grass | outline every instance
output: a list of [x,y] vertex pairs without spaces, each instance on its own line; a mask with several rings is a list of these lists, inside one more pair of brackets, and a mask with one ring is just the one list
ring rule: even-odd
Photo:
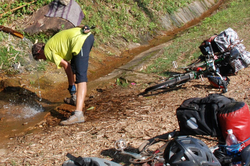
[[97,32],[97,43],[105,43],[112,42],[120,38],[122,38],[129,42],[140,42],[140,36],[147,34],[154,34],[157,30],[161,29],[160,23],[158,21],[158,16],[163,15],[168,12],[171,13],[175,11],[180,7],[182,7],[191,2],[191,0],[181,0],[183,1],[175,0],[170,0],[166,1],[160,0],[156,1],[144,0],[139,0],[133,1],[127,0],[120,1],[116,0],[112,1],[110,0],[102,1],[96,0],[95,3],[86,2],[82,4],[82,8],[87,10],[89,6],[95,6],[90,9],[96,11],[97,14],[93,14],[90,10],[86,11],[86,21],[83,21],[83,23],[99,25]]
[[249,9],[250,5],[249,0],[229,0],[224,6],[223,10],[218,11],[217,13],[210,17],[205,18],[202,22],[195,26],[178,35],[178,37],[167,47],[165,49],[164,53],[151,64],[144,72],[149,73],[156,73],[163,76],[168,76],[168,71],[174,70],[173,69],[172,61],[177,61],[179,65],[184,66],[191,62],[198,57],[201,53],[198,47],[202,41],[217,33],[217,34],[229,27],[233,28],[237,32],[240,28],[244,27],[240,25],[243,25],[249,17],[250,13]]
[[[149,0],[95,0],[91,1],[87,0],[76,0],[81,7],[85,15],[85,17],[81,24],[95,25],[99,26],[95,30],[96,45],[103,44],[109,44],[116,43],[115,41],[123,39],[127,42],[140,42],[140,36],[147,34],[154,34],[157,30],[162,29],[158,21],[159,16],[165,15],[167,12],[172,13],[178,9],[178,8],[183,7],[195,0],[159,0],[155,1]],[[1,25],[8,24],[16,20],[20,20],[26,15],[30,15],[41,7],[50,3],[53,0],[44,0],[46,1],[38,0],[30,4],[29,4],[33,0],[19,0],[12,2],[0,2],[0,14],[5,13],[1,19],[0,22]],[[30,5],[28,5],[12,12],[10,11],[26,4]],[[45,43],[49,36],[44,40],[44,36],[40,36]],[[30,37],[33,40],[38,37],[40,40],[39,36]],[[16,27],[17,30],[22,30],[18,27]],[[121,47],[121,45],[116,45],[116,47]]]
[[[111,45],[117,48],[122,48],[125,50],[128,48],[124,48],[124,43],[134,42],[140,42],[140,37],[147,35],[154,35],[157,30],[162,29],[158,20],[158,18],[168,12],[172,13],[181,7],[185,6],[195,0],[159,0],[155,1],[149,0],[95,0],[91,1],[87,0],[76,0],[83,10],[85,17],[81,24],[96,25],[98,27],[94,30],[95,36],[95,45],[97,48],[99,44]],[[15,21],[20,22],[26,15],[31,15],[40,8],[50,3],[53,0],[23,0],[9,1],[5,0],[0,2],[0,25],[8,25]],[[15,56],[15,49],[12,48],[11,52],[6,51],[7,47],[3,46],[0,49],[0,65],[3,64],[1,69],[11,69],[12,64],[16,62],[11,61],[7,62],[9,58]],[[47,36],[41,33],[31,36],[25,33],[25,37],[29,39],[33,42],[37,39],[41,42],[47,42],[51,36]],[[39,65],[38,70],[45,70],[45,64]],[[22,32],[22,28],[16,25],[15,30]],[[19,56],[14,60],[19,60]]]
[[35,1],[29,0],[22,0],[10,1],[4,0],[0,2],[0,24],[2,25],[11,23],[13,21],[22,19],[25,15],[29,15],[33,13],[33,12],[37,10],[41,7],[51,2],[53,0],[33,0]]
[[[140,42],[140,36],[154,35],[157,30],[161,28],[157,18],[165,13],[172,13],[181,7],[183,7],[195,0],[160,0],[156,1],[144,0],[137,0],[133,1],[129,0],[103,0],[105,1],[97,0],[92,1],[82,0],[76,0],[83,10],[85,14],[85,18],[82,22],[82,24],[97,25],[95,32],[96,46],[102,43],[102,44],[113,45],[118,48],[124,46],[120,41],[124,40],[126,42]],[[172,61],[178,61],[178,64],[186,65],[186,63],[191,62],[200,55],[198,47],[203,40],[231,26],[233,28],[237,22],[244,21],[249,15],[248,6],[249,8],[249,0],[229,0],[225,9],[220,11],[216,14],[203,20],[199,25],[193,27],[179,35],[170,46],[165,48],[163,55],[158,58],[145,72],[151,73],[150,72],[162,75],[172,69]],[[51,0],[43,1],[39,0],[23,9],[16,10],[15,12],[4,15],[0,22],[2,25],[7,24],[28,14],[51,2]],[[4,2],[4,10],[0,10],[3,13],[31,1],[21,1],[19,0],[14,3],[7,5]],[[36,37],[41,41],[46,42],[50,37],[43,34],[32,36],[26,36],[33,41]],[[1,53],[0,56],[4,56],[6,54],[11,57],[15,56],[14,50],[10,50],[13,52],[6,53],[6,48],[2,47],[0,49]],[[3,63],[8,58],[4,57],[1,57],[0,62],[5,65],[3,68],[11,68],[11,63]],[[40,71],[45,69],[45,63],[38,67]],[[12,14],[16,17],[12,19]],[[0,1],[0,6],[2,5]]]
[[21,41],[15,37],[4,32],[0,32],[0,44],[1,42],[0,49],[0,69],[1,73],[3,72],[8,75],[14,75],[19,73],[23,70],[19,67],[22,67],[29,72],[33,70],[35,67],[38,71],[42,71],[46,69],[47,62],[45,62],[37,63],[37,65],[31,64],[29,57],[31,52],[30,51],[29,44],[27,43],[23,40]]
[[0,62],[2,62],[1,67],[2,65],[2,69],[6,69],[12,64],[19,62],[20,56],[19,57],[20,52],[19,52],[12,48],[14,47],[10,46],[8,47],[0,47],[0,53],[1,55],[5,55],[6,56],[1,56],[0,58]]
[[[16,73],[17,72],[13,69],[14,67],[14,65],[18,65],[19,62],[22,61],[22,58],[21,58],[23,54],[21,51],[16,50],[13,46],[14,45],[9,44],[3,45],[3,43],[0,47],[0,68],[2,71],[6,71],[7,73],[12,74]],[[0,32],[0,41],[2,44],[4,40],[8,40],[8,35],[3,33],[4,32]]]

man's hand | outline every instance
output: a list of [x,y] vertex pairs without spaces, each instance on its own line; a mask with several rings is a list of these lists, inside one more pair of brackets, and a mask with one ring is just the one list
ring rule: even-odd
[[69,85],[68,89],[71,95],[72,95],[76,93],[76,89],[75,85]]
[[72,71],[71,66],[72,65],[68,64],[70,63],[62,59],[61,63],[60,64],[61,67],[63,67],[67,75],[68,79],[68,83],[69,85],[73,85],[74,83],[74,75]]

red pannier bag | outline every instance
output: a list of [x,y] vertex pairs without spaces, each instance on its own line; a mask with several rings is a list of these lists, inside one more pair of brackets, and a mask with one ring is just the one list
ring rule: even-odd
[[242,145],[242,149],[241,150],[245,147],[250,144],[250,140],[248,139],[250,136],[250,113],[248,105],[244,102],[232,102],[234,103],[230,103],[225,107],[219,111],[217,115],[218,117],[219,124],[221,128],[222,134],[225,140],[226,140],[227,134],[228,134],[227,131],[228,129],[232,129],[234,134],[238,140],[239,143],[245,141]]

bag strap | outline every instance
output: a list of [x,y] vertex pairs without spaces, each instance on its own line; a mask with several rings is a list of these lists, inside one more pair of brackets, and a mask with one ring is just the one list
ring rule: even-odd
[[66,155],[70,160],[74,161],[74,163],[78,166],[83,166],[84,165],[84,161],[82,157],[81,156],[77,157],[76,157],[69,153],[66,154]]
[[220,145],[218,146],[225,147],[237,147],[245,143],[246,141],[250,140],[250,136],[249,138],[237,144],[228,146],[229,145]]

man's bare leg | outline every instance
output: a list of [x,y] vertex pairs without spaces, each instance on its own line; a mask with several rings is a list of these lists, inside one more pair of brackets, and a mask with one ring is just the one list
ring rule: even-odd
[[83,83],[78,83],[77,86],[77,92],[76,96],[77,96],[76,106],[76,110],[81,111],[83,111],[83,109],[85,106],[85,99],[87,92],[87,83],[85,82],[81,82]]
[[81,123],[85,121],[85,119],[83,115],[83,109],[85,106],[85,99],[87,92],[87,82],[82,82],[77,84],[76,103],[76,111],[75,109],[74,115],[70,116],[69,119],[63,121],[62,120],[60,124],[63,125],[69,125],[77,123]]

